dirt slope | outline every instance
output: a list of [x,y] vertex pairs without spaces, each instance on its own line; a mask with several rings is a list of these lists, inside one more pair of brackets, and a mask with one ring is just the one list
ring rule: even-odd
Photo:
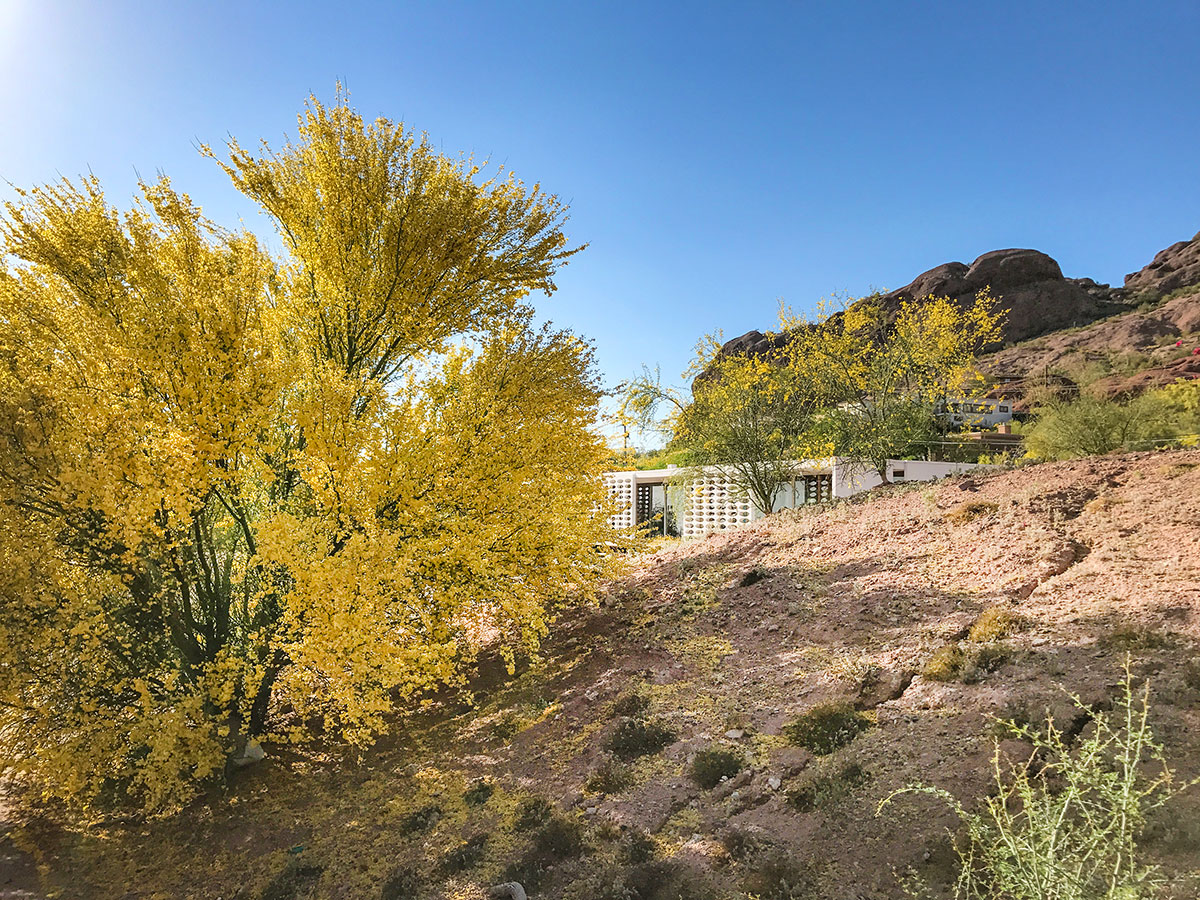
[[[99,825],[74,831],[13,813],[0,859],[0,897],[394,898],[479,895],[482,887],[515,877],[536,897],[609,898],[805,897],[844,900],[901,897],[896,874],[910,868],[935,885],[946,885],[953,869],[946,830],[955,821],[931,800],[906,800],[876,816],[879,799],[913,780],[943,786],[968,803],[988,789],[995,716],[1036,719],[1049,707],[1067,727],[1086,728],[1064,692],[1101,704],[1110,698],[1128,652],[1138,678],[1150,677],[1155,727],[1174,763],[1194,776],[1200,763],[1200,451],[1117,456],[1026,468],[973,479],[897,487],[827,509],[789,512],[733,533],[667,546],[642,558],[596,610],[566,617],[541,665],[510,678],[493,665],[479,675],[474,700],[443,698],[365,756],[272,749],[268,762],[168,822]],[[1169,876],[1168,898],[1200,897],[1200,790],[1152,823],[1146,846]],[[844,698],[862,709],[869,725],[845,747],[819,758],[785,739],[782,726],[821,701]],[[689,775],[692,754],[713,746],[729,748],[749,766],[711,790]],[[992,644],[986,657],[965,636],[984,609],[1011,611],[1025,625]],[[981,661],[947,683],[917,674],[939,648],[955,644]],[[626,763],[611,761],[614,735],[651,751]],[[671,733],[654,741],[658,724]]]

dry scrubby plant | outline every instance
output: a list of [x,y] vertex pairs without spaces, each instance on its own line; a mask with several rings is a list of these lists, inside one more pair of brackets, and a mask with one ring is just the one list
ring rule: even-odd
[[984,610],[972,625],[968,634],[968,640],[978,643],[988,643],[1009,635],[1018,630],[1022,624],[1021,619],[1012,611],[1000,606],[993,606]]
[[621,720],[605,742],[603,747],[620,760],[630,760],[642,756],[656,753],[675,741],[676,735],[668,726],[656,720],[645,721],[638,719],[626,718]]
[[819,704],[798,716],[784,727],[784,735],[793,743],[804,747],[818,755],[827,755],[848,744],[861,732],[871,726],[871,719],[847,701],[831,701]]
[[709,747],[696,752],[690,767],[690,774],[694,781],[706,790],[714,788],[724,779],[733,777],[746,767],[745,755],[726,747]]
[[[957,814],[963,827],[956,843],[960,871],[955,886],[955,900],[1142,900],[1154,895],[1156,870],[1143,861],[1137,843],[1148,814],[1198,782],[1178,783],[1149,724],[1148,684],[1135,693],[1128,666],[1111,713],[1095,712],[1090,731],[1073,746],[1068,733],[1058,728],[1051,717],[1038,727],[1013,723],[1011,731],[1034,746],[1036,764],[1005,765],[998,743],[993,758],[995,789],[971,810],[945,789],[923,785],[911,786],[889,795],[880,805],[880,811],[901,793],[926,793],[945,801]],[[1081,712],[1092,713],[1076,696],[1075,702]]]

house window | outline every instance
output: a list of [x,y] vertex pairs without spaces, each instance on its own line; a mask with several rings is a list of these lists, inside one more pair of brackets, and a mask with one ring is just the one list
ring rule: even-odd
[[905,469],[895,469],[893,472],[893,478],[898,479],[903,479],[905,476]]

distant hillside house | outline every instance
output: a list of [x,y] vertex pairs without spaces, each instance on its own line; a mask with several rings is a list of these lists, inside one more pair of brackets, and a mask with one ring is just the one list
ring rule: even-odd
[[969,399],[960,399],[954,398],[947,401],[943,409],[939,411],[951,424],[961,426],[970,426],[978,428],[990,428],[1013,420],[1013,405],[1008,398],[998,399],[987,398]]
[[[685,479],[683,470],[671,465],[664,469],[604,473],[603,479],[610,493],[623,508],[608,521],[613,528],[629,528],[651,522],[664,533],[688,538],[699,537],[747,524],[765,515],[737,485],[735,479],[719,466],[709,466]],[[781,487],[775,498],[775,510],[804,506],[852,496],[880,485],[882,480],[877,472],[843,457],[797,462],[790,481]],[[938,461],[888,460],[888,475],[891,482],[930,481],[978,468],[976,464]]]

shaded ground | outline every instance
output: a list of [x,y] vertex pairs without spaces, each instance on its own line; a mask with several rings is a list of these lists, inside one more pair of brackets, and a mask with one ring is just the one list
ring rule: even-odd
[[[601,607],[563,622],[541,665],[509,679],[494,665],[480,674],[473,698],[447,698],[397,725],[397,733],[363,756],[270,748],[269,760],[168,822],[108,823],[74,831],[8,808],[7,836],[0,840],[0,897],[163,898],[374,898],[480,896],[479,888],[515,877],[536,897],[603,898],[893,898],[902,896],[896,875],[910,869],[937,887],[951,878],[950,815],[928,800],[903,801],[877,817],[879,799],[914,780],[947,787],[966,802],[987,790],[996,716],[1037,720],[1047,708],[1068,724],[1075,714],[1066,690],[1094,703],[1110,698],[1128,652],[1137,676],[1151,678],[1154,727],[1183,774],[1198,774],[1200,761],[1200,451],[1109,457],[1020,469],[982,478],[895,487],[833,508],[789,512],[730,534],[663,546],[608,591]],[[1200,897],[1200,790],[1152,824],[1146,846],[1170,878],[1169,898]],[[848,745],[822,758],[789,743],[780,730],[797,715],[829,699],[846,699],[870,721]],[[988,645],[988,663],[943,684],[917,674],[936,651],[957,643],[970,658],[981,650],[965,636],[983,609],[1006,609],[1025,624]],[[726,747],[746,766],[709,790],[689,775],[696,751]],[[650,752],[620,760],[620,748]],[[627,742],[609,752],[618,730]]]

